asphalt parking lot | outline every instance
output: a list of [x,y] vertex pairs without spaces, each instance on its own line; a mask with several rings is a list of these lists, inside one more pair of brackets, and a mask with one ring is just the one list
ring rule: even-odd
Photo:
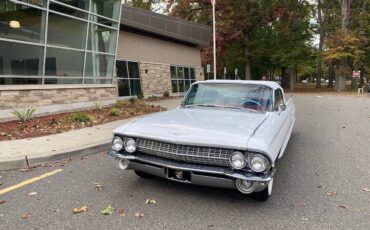
[[[299,94],[294,96],[297,108],[297,120],[290,142],[284,156],[277,164],[277,171],[274,182],[273,195],[267,202],[258,202],[240,195],[237,191],[181,184],[160,179],[145,179],[137,177],[132,171],[119,171],[115,161],[104,153],[89,156],[83,159],[75,159],[69,162],[61,162],[36,168],[29,172],[14,171],[0,172],[0,191],[11,186],[40,175],[60,169],[55,174],[6,193],[0,196],[0,229],[267,229],[370,229],[370,96],[346,96]],[[116,209],[112,215],[102,215],[99,211],[111,204]],[[87,212],[73,214],[72,208],[87,206]],[[146,199],[154,199],[156,204],[146,204]],[[134,215],[139,213],[144,215],[140,218]]]

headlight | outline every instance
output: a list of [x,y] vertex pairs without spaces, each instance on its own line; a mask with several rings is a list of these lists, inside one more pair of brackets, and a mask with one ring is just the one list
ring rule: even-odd
[[136,143],[134,139],[132,138],[128,138],[127,140],[126,138],[124,145],[125,145],[125,149],[128,153],[132,153],[136,151]]
[[118,151],[122,150],[123,146],[123,140],[119,137],[114,137],[113,141],[112,142],[112,149],[118,152]]
[[266,170],[269,164],[269,162],[266,157],[263,156],[258,154],[256,154],[252,156],[250,160],[250,167],[253,171],[258,172],[262,172]]
[[230,162],[231,166],[235,169],[243,169],[241,168],[245,167],[247,161],[246,160],[245,155],[240,152],[235,152],[231,155],[230,160]]

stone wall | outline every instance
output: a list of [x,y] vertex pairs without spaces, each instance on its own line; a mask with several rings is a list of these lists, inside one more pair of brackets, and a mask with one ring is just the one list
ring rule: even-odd
[[195,67],[196,76],[196,80],[199,81],[203,81],[205,79],[204,72],[204,68],[202,67],[197,67],[196,69]]
[[[172,93],[171,75],[170,70],[170,65],[166,64],[150,63],[140,63],[141,85],[142,91],[145,97],[153,96],[162,96],[165,91]],[[196,80],[199,81],[204,80],[204,75],[202,67],[195,67]]]
[[140,63],[141,85],[143,94],[147,97],[153,95],[158,96],[162,96],[165,91],[171,92],[172,91],[171,82],[170,65],[165,64],[145,63]]
[[47,105],[64,104],[98,101],[116,100],[117,95],[116,90],[117,90],[115,85],[72,85],[58,85],[56,86],[40,85],[38,86],[5,86],[0,88],[0,110],[11,109],[15,107],[19,108],[43,106]]

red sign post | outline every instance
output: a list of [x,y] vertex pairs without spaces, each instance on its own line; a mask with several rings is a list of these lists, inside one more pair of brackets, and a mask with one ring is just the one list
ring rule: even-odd
[[355,69],[352,73],[352,77],[355,78],[359,78],[361,73],[361,71],[357,70],[359,71],[355,71]]

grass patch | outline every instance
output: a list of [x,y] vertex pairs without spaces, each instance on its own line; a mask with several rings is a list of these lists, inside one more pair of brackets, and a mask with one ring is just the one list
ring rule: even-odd
[[120,112],[120,109],[119,109],[115,107],[113,108],[111,108],[109,112],[109,116],[118,116]]
[[92,116],[84,113],[78,112],[74,112],[68,115],[68,120],[74,122],[88,122],[92,120]]

